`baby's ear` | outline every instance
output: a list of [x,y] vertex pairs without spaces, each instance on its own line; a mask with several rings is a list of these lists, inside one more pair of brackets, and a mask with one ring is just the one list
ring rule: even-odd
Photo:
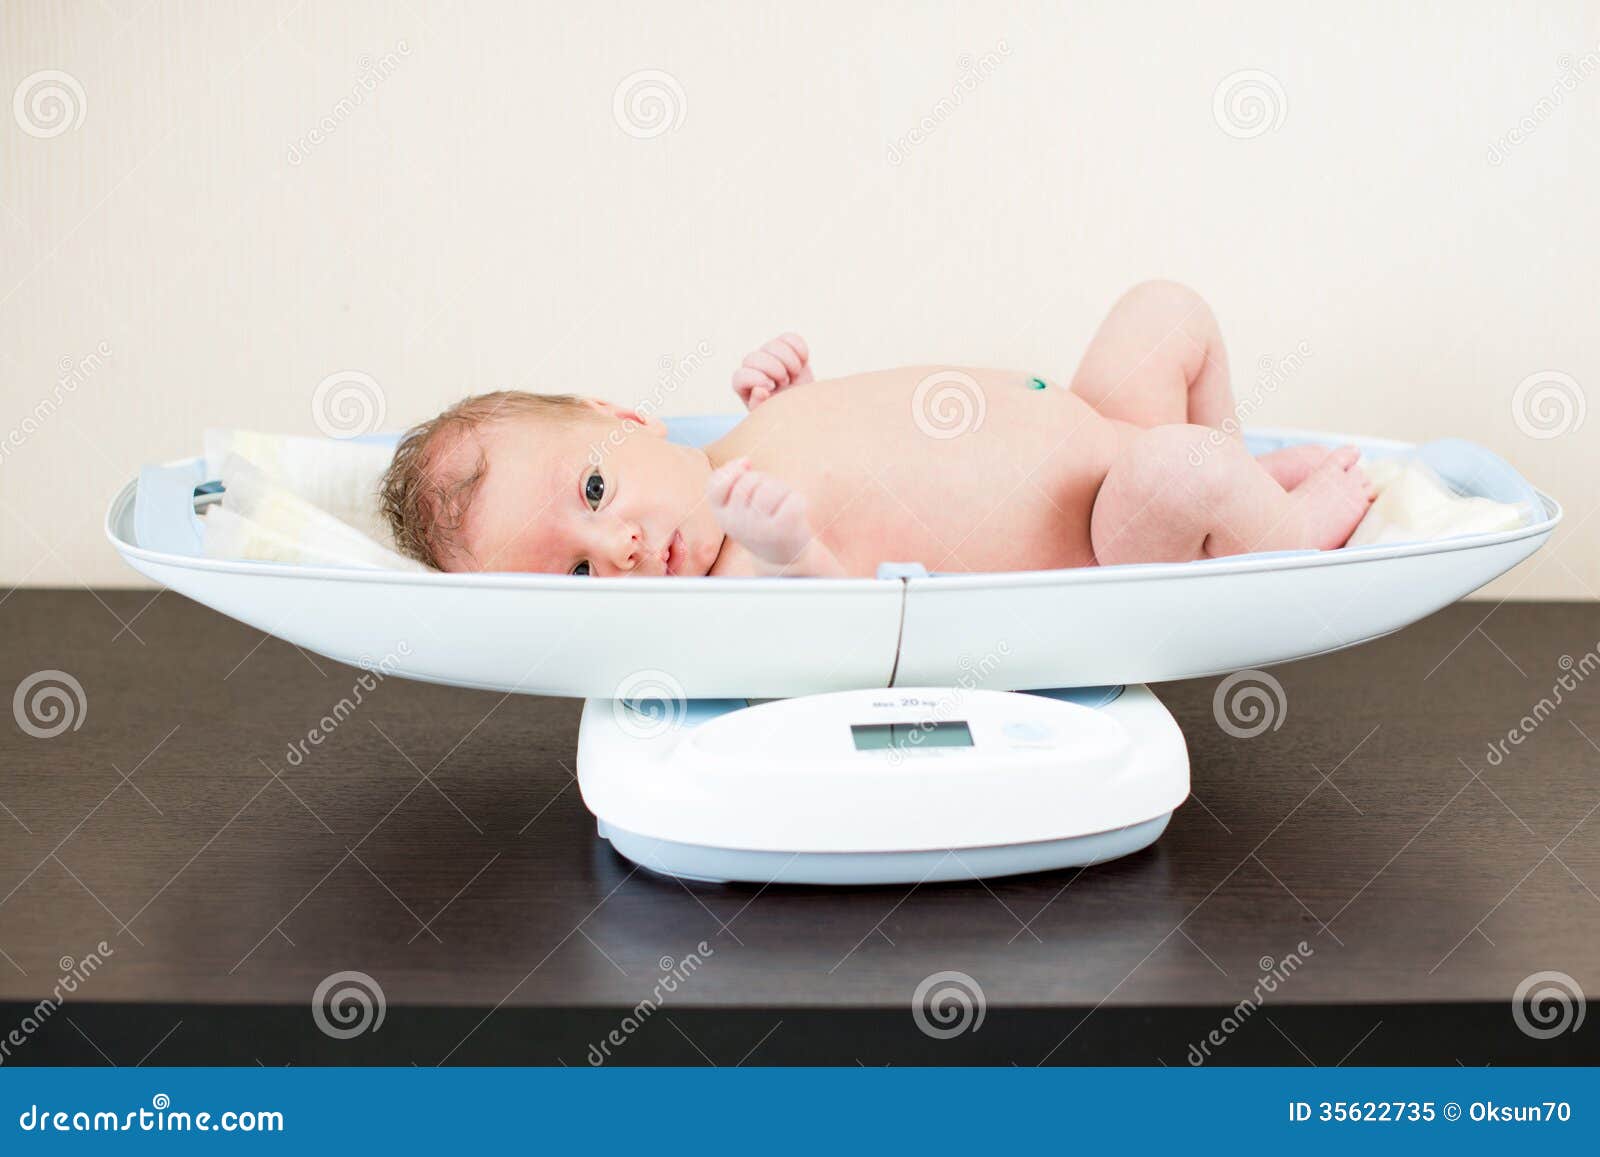
[[641,413],[637,410],[601,399],[585,398],[583,403],[597,412],[622,422],[631,424],[636,428],[657,436],[665,437],[668,429],[661,420]]

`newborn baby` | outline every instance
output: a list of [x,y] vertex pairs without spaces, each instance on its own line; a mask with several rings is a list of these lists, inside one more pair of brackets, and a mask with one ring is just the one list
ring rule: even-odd
[[788,333],[747,356],[732,383],[751,413],[723,438],[700,448],[669,443],[660,420],[597,398],[505,392],[472,397],[406,433],[383,482],[383,505],[403,552],[448,571],[531,571],[603,576],[872,576],[883,561],[918,561],[935,571],[1004,571],[1191,560],[1259,551],[1342,546],[1374,497],[1353,448],[1297,447],[1254,459],[1238,437],[1225,351],[1214,316],[1197,294],[1176,284],[1152,281],[1125,294],[1101,325],[1068,388],[1023,373],[980,368],[908,367],[815,381],[805,341]]

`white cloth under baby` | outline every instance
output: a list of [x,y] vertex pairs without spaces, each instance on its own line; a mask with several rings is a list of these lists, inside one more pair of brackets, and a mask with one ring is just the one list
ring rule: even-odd
[[[349,566],[424,571],[424,565],[401,555],[345,521],[317,505],[237,453],[227,453],[215,473],[225,487],[221,504],[210,506],[202,522],[206,557],[332,566]],[[329,487],[336,500],[350,496],[348,487]],[[371,513],[377,515],[375,499]]]
[[1456,494],[1428,465],[1411,458],[1390,458],[1361,463],[1379,494],[1345,545],[1349,547],[1435,540],[1452,536],[1511,530],[1524,524],[1524,513],[1518,506],[1481,497]]
[[380,510],[378,496],[380,483],[394,452],[389,444],[340,439],[259,433],[254,431],[212,428],[204,432],[204,448],[208,478],[224,480],[224,464],[231,453],[255,466],[275,483],[357,530],[382,547],[394,550],[393,535]]

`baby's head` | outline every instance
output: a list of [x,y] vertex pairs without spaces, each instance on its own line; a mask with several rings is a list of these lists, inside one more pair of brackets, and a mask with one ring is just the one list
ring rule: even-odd
[[383,509],[402,552],[445,571],[522,571],[620,576],[706,575],[721,549],[724,534],[703,498],[710,467],[702,451],[667,442],[664,423],[611,403],[585,397],[506,391],[469,397],[404,435],[380,489]]

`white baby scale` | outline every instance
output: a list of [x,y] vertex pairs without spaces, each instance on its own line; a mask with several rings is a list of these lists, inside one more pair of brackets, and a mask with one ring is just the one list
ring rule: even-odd
[[585,803],[599,818],[599,831],[627,858],[659,873],[698,879],[821,884],[913,883],[1033,872],[1109,860],[1154,842],[1190,789],[1184,738],[1166,708],[1143,686],[1029,693],[934,687],[844,691],[764,702],[588,699],[579,732],[578,775]]
[[[659,873],[713,880],[842,884],[905,883],[1012,874],[1103,861],[1150,845],[1188,793],[1188,755],[1174,720],[1142,683],[1216,674],[1321,654],[1382,636],[1449,604],[1514,566],[1546,542],[1561,508],[1488,450],[1460,441],[1411,444],[1304,431],[1253,431],[1246,439],[1253,454],[1301,442],[1356,443],[1367,457],[1419,456],[1456,491],[1516,504],[1526,513],[1519,528],[1430,541],[1242,556],[1202,562],[992,574],[931,575],[918,565],[886,566],[875,579],[616,579],[513,573],[449,574],[206,559],[195,504],[210,480],[202,457],[147,468],[111,502],[107,536],[134,569],[215,609],[329,658],[433,682],[511,692],[585,697],[577,762],[582,797],[619,853]],[[670,420],[672,438],[698,445],[722,436],[735,416]]]

